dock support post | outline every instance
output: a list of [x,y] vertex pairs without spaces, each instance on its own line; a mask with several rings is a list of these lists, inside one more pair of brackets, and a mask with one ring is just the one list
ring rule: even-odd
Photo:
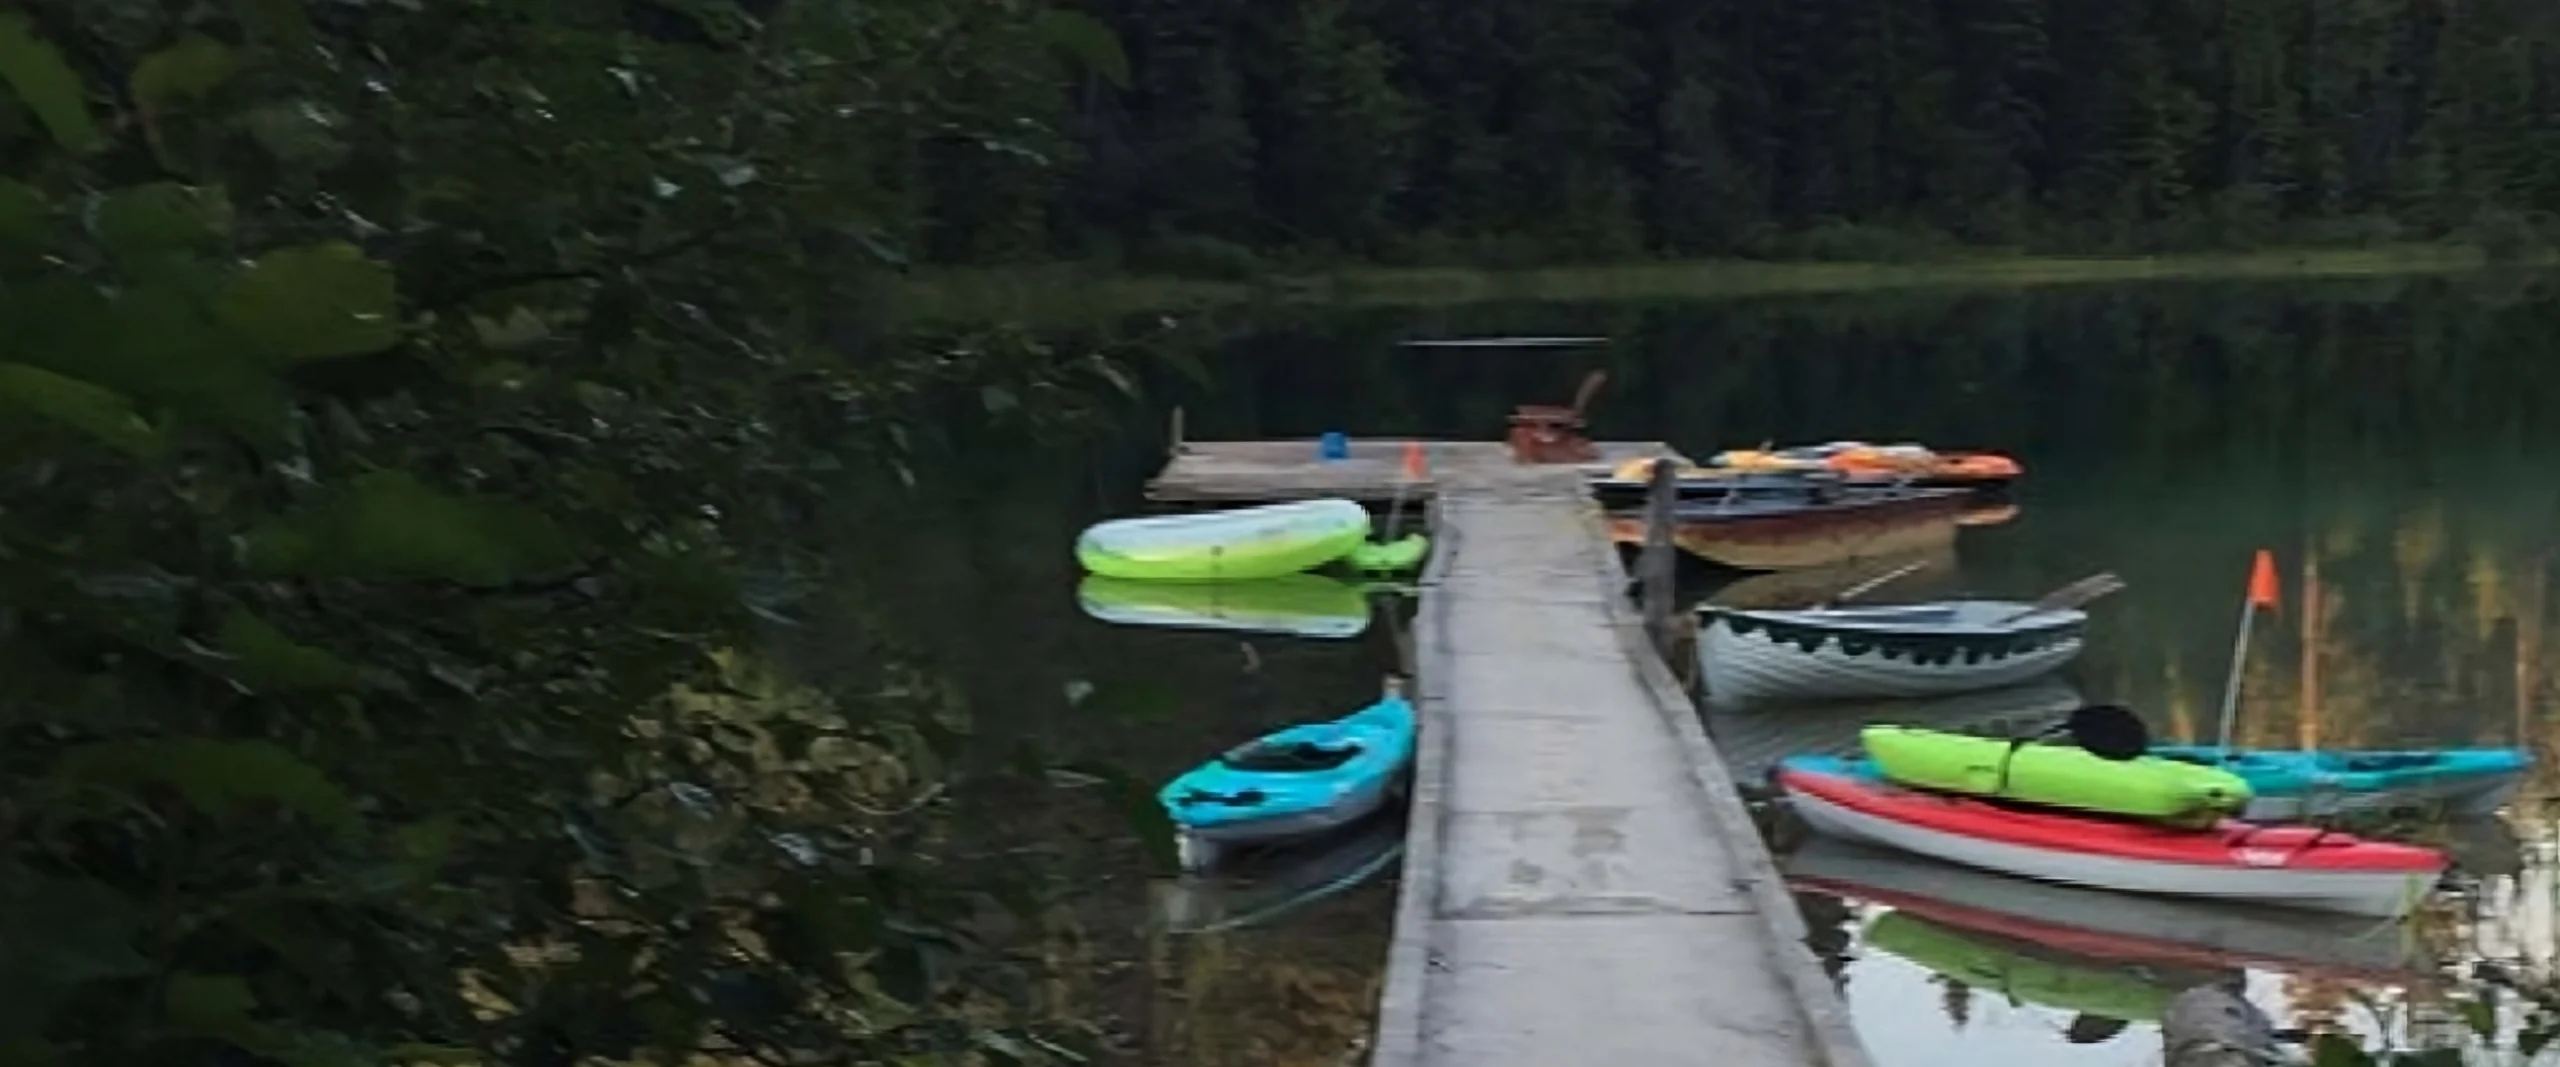
[[1673,641],[1671,622],[1675,567],[1673,527],[1677,490],[1675,464],[1658,458],[1651,466],[1645,514],[1645,538],[1637,566],[1643,623],[1655,651],[1668,659]]

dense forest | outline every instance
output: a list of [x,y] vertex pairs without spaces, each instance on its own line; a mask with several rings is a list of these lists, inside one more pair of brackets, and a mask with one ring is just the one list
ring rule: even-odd
[[1908,259],[1960,242],[2064,252],[2401,239],[2454,234],[2517,242],[2560,198],[2560,14],[2537,0],[2140,0],[2103,4],[2018,0],[1308,0],[1273,3],[1085,0],[1126,42],[1133,83],[1124,89],[1087,78],[1060,107],[1073,154],[1043,180],[1028,177],[1038,162],[966,146],[936,155],[944,183],[928,245],[936,259],[1120,257],[1207,269],[1249,250],[1401,260],[1524,263],[1574,257],[1769,255]]

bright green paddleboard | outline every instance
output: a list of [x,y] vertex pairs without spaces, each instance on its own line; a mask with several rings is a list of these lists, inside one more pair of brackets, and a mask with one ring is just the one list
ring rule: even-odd
[[1890,725],[1874,725],[1861,730],[1862,747],[1887,779],[1909,786],[2157,820],[2202,824],[2241,812],[2253,795],[2244,779],[2221,769],[2148,756],[2122,761],[2107,760],[2076,746],[2040,743],[2016,744],[2006,739],[1980,737]]
[[1213,512],[1115,520],[1096,524],[1084,532],[1075,545],[1079,560],[1089,572],[1116,578],[1156,581],[1239,581],[1298,573],[1333,562],[1366,542],[1370,532],[1370,515],[1358,502],[1344,499],[1321,499]]

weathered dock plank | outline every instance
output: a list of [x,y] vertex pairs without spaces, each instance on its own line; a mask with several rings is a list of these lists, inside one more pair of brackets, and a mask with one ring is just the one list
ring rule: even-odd
[[1802,943],[1803,926],[1693,709],[1650,649],[1620,591],[1626,579],[1574,469],[1513,466],[1506,461],[1448,470],[1438,488],[1439,549],[1425,578],[1414,634],[1424,728],[1399,911],[1372,1064],[1378,1067],[1542,1067],[1559,1064],[1867,1067],[1838,998]]
[[[1185,442],[1178,444],[1165,469],[1147,485],[1147,498],[1161,502],[1275,501],[1323,497],[1384,501],[1402,493],[1411,500],[1435,495],[1441,481],[1513,466],[1508,447],[1495,441],[1420,441],[1427,460],[1424,478],[1409,481],[1404,474],[1405,439],[1364,438],[1348,441],[1345,459],[1321,460],[1316,438],[1290,440]],[[1631,458],[1679,454],[1660,442],[1598,442],[1602,460],[1586,467],[1604,470]]]

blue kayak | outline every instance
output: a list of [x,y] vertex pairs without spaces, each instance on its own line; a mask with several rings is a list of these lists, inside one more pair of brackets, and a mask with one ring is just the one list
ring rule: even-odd
[[1158,793],[1158,799],[1174,825],[1184,867],[1195,870],[1209,867],[1228,846],[1275,843],[1312,836],[1352,823],[1380,809],[1397,789],[1415,750],[1416,714],[1407,699],[1392,689],[1377,702],[1338,720],[1291,726],[1244,743],[1170,781]]
[[2278,819],[2441,803],[2463,814],[2488,814],[2507,801],[2533,757],[2525,750],[2514,748],[2437,749],[2408,751],[2236,749],[2225,759],[2225,750],[2212,746],[2157,745],[2150,749],[2151,755],[2193,763],[2217,764],[2246,780],[2255,794],[2243,817],[2254,819]]
[[[2253,795],[2240,817],[2257,821],[2287,820],[2324,815],[2440,805],[2459,815],[2488,815],[2509,800],[2533,758],[2527,751],[2510,747],[2403,751],[2238,749],[2236,757],[2219,765],[2249,784]],[[1877,782],[1886,779],[1872,759],[1795,755],[1780,762],[1782,767]],[[2154,745],[2149,756],[2211,766],[2222,750],[2212,746]]]

